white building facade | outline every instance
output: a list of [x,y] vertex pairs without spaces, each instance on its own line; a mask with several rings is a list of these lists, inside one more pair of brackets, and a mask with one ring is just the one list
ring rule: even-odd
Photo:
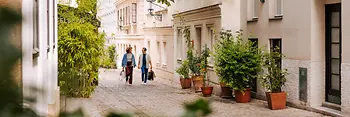
[[113,37],[116,33],[117,25],[117,12],[115,4],[114,6],[114,1],[116,0],[98,0],[97,5],[97,10],[98,8],[97,15],[97,16],[101,23],[101,28],[100,26],[99,31],[100,33],[104,32],[106,35],[107,41],[113,38]]
[[[195,48],[198,50],[205,44],[209,46],[216,43],[214,39],[211,35],[219,36],[219,32],[222,28],[228,30],[236,31],[240,29],[244,31],[244,39],[258,42],[258,46],[264,47],[268,50],[278,46],[281,48],[281,53],[287,57],[282,60],[282,67],[287,68],[289,73],[286,84],[282,89],[287,92],[287,100],[289,105],[297,107],[329,114],[336,116],[344,115],[349,117],[350,109],[350,104],[349,99],[350,90],[346,87],[349,82],[349,63],[350,59],[349,50],[349,25],[348,21],[350,17],[348,13],[350,2],[345,0],[176,0],[174,5],[170,6],[176,11],[183,16],[187,24],[191,29],[191,37],[194,41]],[[180,61],[185,57],[186,50],[184,43],[183,35],[178,29],[180,21],[178,17],[174,14],[174,44],[175,64]],[[257,98],[264,99],[266,90],[262,86],[257,79],[253,90]],[[209,69],[209,77],[211,81],[218,83],[218,79],[213,69]],[[215,94],[220,94],[220,86],[213,84]]]
[[[40,114],[44,116],[57,116],[59,109],[59,100],[60,93],[58,85],[58,53],[57,48],[58,50],[57,42],[58,44],[57,35],[57,0],[22,0],[22,13],[23,17],[22,26],[22,37],[21,37],[23,57],[22,58],[22,70],[23,90],[24,96],[35,97],[38,101],[34,104],[29,104],[30,107],[36,110]],[[29,87],[34,87],[39,89],[44,92],[33,92]],[[24,102],[26,106],[27,102]]]

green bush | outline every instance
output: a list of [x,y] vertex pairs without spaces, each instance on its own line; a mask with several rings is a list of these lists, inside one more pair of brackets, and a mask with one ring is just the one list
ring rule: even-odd
[[101,67],[106,68],[117,68],[116,63],[116,59],[118,55],[116,53],[116,47],[114,44],[110,46],[108,46],[108,48],[104,50],[104,52],[103,56],[101,60],[102,61],[101,63]]
[[237,31],[236,40],[230,30],[223,30],[220,34],[220,39],[218,39],[216,44],[214,47],[216,52],[213,54],[215,63],[215,71],[218,75],[221,82],[225,82],[229,86],[236,90],[242,91],[249,87],[251,79],[257,78],[258,76],[254,74],[262,70],[262,59],[263,57],[261,53],[261,49],[254,47],[252,42],[247,42],[243,41],[242,36],[242,31]]
[[269,91],[273,92],[274,93],[282,92],[282,88],[287,80],[286,77],[288,73],[287,74],[287,69],[281,69],[280,62],[284,56],[285,55],[280,54],[279,52],[279,48],[277,48],[272,51],[272,52],[264,54],[264,64],[263,64],[267,71],[266,70],[265,74],[261,76],[263,86]]
[[182,75],[182,78],[190,78],[189,75],[189,71],[188,60],[184,60],[180,67],[179,68],[175,70],[181,77]]
[[95,21],[91,15],[81,15],[88,12],[82,4],[77,8],[68,7],[68,6],[59,5],[58,10],[58,17],[66,20],[63,22],[59,22],[58,29],[58,70],[59,84],[61,88],[61,93],[69,97],[89,97],[94,90],[96,86],[98,79],[98,69],[100,65],[100,59],[103,54],[104,35],[97,32],[97,27]]

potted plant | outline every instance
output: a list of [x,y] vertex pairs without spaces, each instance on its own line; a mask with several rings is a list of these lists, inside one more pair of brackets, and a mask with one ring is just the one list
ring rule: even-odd
[[191,72],[190,74],[192,78],[193,83],[195,91],[196,92],[201,92],[201,88],[203,85],[204,76],[200,74],[200,63],[201,63],[199,55],[195,56],[194,57],[193,50],[194,41],[190,39],[190,28],[187,26],[182,26],[183,30],[182,31],[186,40],[188,50],[187,51],[187,55],[188,65]]
[[195,90],[195,92],[201,92],[201,87],[203,86],[204,82],[204,74],[203,76],[200,72],[201,61],[199,56],[197,55],[198,56],[193,56],[192,51],[193,50],[189,50],[187,55],[189,60],[189,68],[191,72],[192,79]]
[[201,54],[200,59],[201,57],[201,61],[200,70],[201,74],[203,74],[205,79],[204,80],[203,85],[205,85],[201,87],[202,93],[204,97],[208,97],[211,96],[213,90],[213,86],[209,86],[209,80],[207,76],[207,75],[208,59],[210,51],[209,48],[208,49],[206,44]]
[[235,39],[233,35],[230,30],[223,30],[220,34],[220,39],[218,39],[216,44],[214,47],[216,52],[213,54],[215,63],[214,67],[216,72],[222,82],[223,81],[228,86],[233,88],[236,102],[245,103],[250,101],[250,80],[258,77],[254,74],[262,70],[262,58],[261,49],[253,47],[253,43],[248,41],[246,42],[242,40],[242,31],[237,31],[237,35]]
[[232,92],[233,94],[232,89],[232,88],[228,86],[225,80],[220,78],[219,80],[220,82],[221,92],[220,97],[223,98],[232,98],[233,97]]
[[181,76],[180,81],[182,89],[192,88],[191,87],[191,78],[189,76],[189,71],[188,60],[184,60],[180,67],[177,69],[176,70],[177,73]]
[[266,91],[266,96],[269,108],[273,110],[284,109],[286,108],[286,92],[281,91],[283,86],[284,86],[286,81],[287,69],[282,69],[281,66],[281,61],[284,56],[279,52],[279,48],[276,48],[269,53],[265,54],[264,58],[265,58],[264,64],[263,64],[267,71],[266,70],[265,74],[261,77],[263,86],[269,91],[267,93]]

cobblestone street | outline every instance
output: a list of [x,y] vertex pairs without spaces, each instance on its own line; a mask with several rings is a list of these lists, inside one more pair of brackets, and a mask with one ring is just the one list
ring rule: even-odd
[[[140,71],[134,72],[134,81],[132,86],[125,85],[125,83],[119,80],[119,70],[102,70],[101,74],[99,84],[91,98],[87,99],[66,99],[67,102],[61,101],[61,106],[66,108],[68,110],[73,110],[82,107],[88,117],[101,117],[111,111],[115,112],[132,113],[137,117],[178,117],[184,112],[183,105],[185,103],[194,101],[199,98],[203,98],[200,93],[195,93],[191,90],[184,90],[180,88],[180,85],[165,79],[156,77],[155,81],[152,81],[146,86],[141,85]],[[247,104],[241,104],[231,100],[226,100],[216,96],[208,98],[211,102],[211,106],[214,112],[209,117],[323,117],[324,115],[294,108],[288,107],[287,109],[274,111],[268,109],[265,101],[255,100]]]

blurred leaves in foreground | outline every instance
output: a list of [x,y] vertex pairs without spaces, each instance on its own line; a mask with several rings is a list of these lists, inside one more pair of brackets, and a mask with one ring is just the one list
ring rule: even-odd
[[[5,7],[0,7],[0,56],[1,54],[0,61],[0,92],[1,96],[0,105],[0,117],[34,117],[39,116],[31,109],[27,109],[23,108],[23,99],[21,93],[21,88],[15,81],[11,74],[15,64],[20,59],[21,55],[21,51],[13,46],[10,42],[9,35],[11,30],[16,24],[20,22],[22,18],[21,14],[20,14],[13,10],[9,8]],[[34,100],[27,100],[28,103]]]

